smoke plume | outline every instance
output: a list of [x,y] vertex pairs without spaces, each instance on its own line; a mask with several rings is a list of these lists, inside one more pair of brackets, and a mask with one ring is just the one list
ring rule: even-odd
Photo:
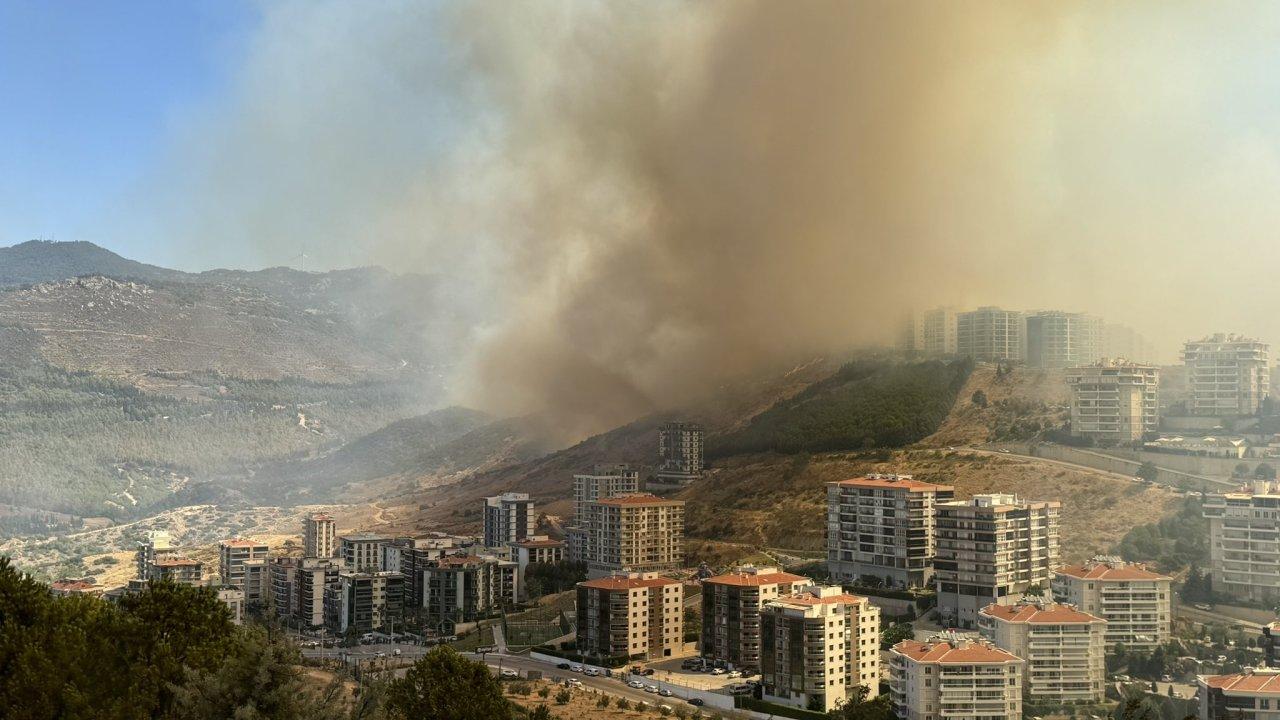
[[940,303],[1091,311],[1138,328],[1170,358],[1176,341],[1216,330],[1280,334],[1273,307],[1280,292],[1262,273],[1277,262],[1277,93],[1277,12],[1257,16],[1248,6],[1160,3],[723,2],[480,3],[434,6],[392,2],[359,5],[271,4],[248,57],[234,108],[192,123],[181,165],[195,169],[170,204],[175,217],[208,248],[218,238],[248,238],[270,257],[281,238],[318,245],[338,265],[348,258],[468,278],[493,311],[458,384],[461,400],[504,413],[549,412],[568,433],[585,434],[682,401],[721,379],[788,357],[886,341],[904,309]]

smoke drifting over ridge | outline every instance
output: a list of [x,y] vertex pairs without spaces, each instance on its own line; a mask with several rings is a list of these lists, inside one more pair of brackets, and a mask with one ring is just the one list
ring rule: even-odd
[[[1255,268],[1275,267],[1280,163],[1277,158],[1276,19],[1242,5],[754,2],[481,4],[268,5],[233,108],[190,125],[203,151],[179,157],[192,181],[177,184],[170,212],[207,247],[226,238],[302,239],[337,256],[469,278],[496,321],[478,331],[474,358],[459,384],[462,401],[502,412],[550,411],[570,434],[595,431],[685,399],[710,382],[781,358],[887,340],[902,310],[939,303],[1088,310],[1137,327],[1170,354],[1177,340],[1219,329],[1243,330],[1280,343],[1280,321],[1256,309],[1280,302],[1280,291]],[[1237,263],[1204,261],[1207,249]]]

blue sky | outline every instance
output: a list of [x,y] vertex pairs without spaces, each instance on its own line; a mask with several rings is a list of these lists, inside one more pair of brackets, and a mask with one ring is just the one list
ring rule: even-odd
[[255,5],[235,0],[132,0],[120,3],[0,0],[0,245],[12,245],[38,236],[90,240],[138,260],[157,260],[157,249],[134,237],[103,237],[105,217],[115,214],[163,152],[175,115],[225,93],[243,43],[259,20]]

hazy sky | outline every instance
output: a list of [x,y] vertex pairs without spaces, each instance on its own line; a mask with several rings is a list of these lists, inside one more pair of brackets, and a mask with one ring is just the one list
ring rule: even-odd
[[41,235],[90,240],[140,259],[183,268],[288,264],[305,248],[311,269],[369,263],[452,274],[477,284],[508,321],[481,331],[472,386],[485,403],[516,411],[562,402],[571,412],[627,416],[706,385],[711,370],[746,367],[781,353],[883,340],[905,307],[943,304],[1086,310],[1138,328],[1171,360],[1178,341],[1216,331],[1241,331],[1280,344],[1280,71],[1280,6],[1273,3],[1129,2],[590,2],[228,2],[131,4],[0,2],[0,243]]

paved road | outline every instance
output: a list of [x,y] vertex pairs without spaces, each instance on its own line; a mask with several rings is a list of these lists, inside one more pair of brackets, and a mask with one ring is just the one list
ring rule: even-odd
[[[676,707],[685,703],[685,699],[678,697],[663,697],[627,686],[622,680],[600,676],[592,677],[556,668],[555,664],[538,661],[525,656],[488,654],[483,657],[485,663],[494,669],[513,668],[520,672],[523,678],[531,670],[542,672],[544,680],[559,681],[569,678],[574,678],[582,682],[584,689],[599,691],[614,697],[623,697],[632,702],[645,702],[651,705],[667,704]],[[481,656],[467,653],[468,657],[479,660]],[[678,687],[672,686],[673,693],[678,691]],[[662,683],[653,682],[652,684],[661,685]]]
[[1109,477],[1113,479],[1118,479],[1132,482],[1132,475],[1105,470],[1070,462],[1012,452],[1003,452],[996,450],[990,450],[968,446],[957,446],[954,452],[970,452],[1005,458],[1018,458],[1052,464]]

